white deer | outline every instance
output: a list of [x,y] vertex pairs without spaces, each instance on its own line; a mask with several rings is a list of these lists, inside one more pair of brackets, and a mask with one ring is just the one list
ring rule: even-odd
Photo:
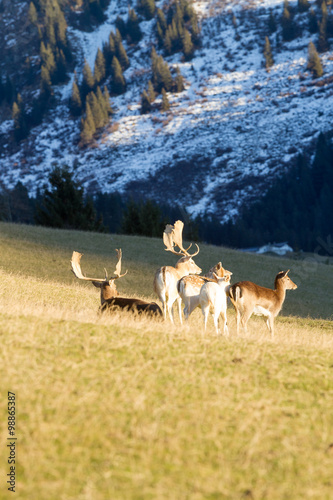
[[[163,314],[165,320],[168,311],[171,322],[174,323],[173,310],[173,303],[177,300],[179,316],[182,325],[181,298],[178,293],[177,286],[179,279],[186,275],[193,274],[201,274],[201,269],[195,263],[192,258],[199,253],[199,248],[196,243],[197,251],[190,255],[188,251],[191,245],[185,250],[182,242],[182,233],[184,225],[182,221],[178,220],[173,225],[167,225],[163,234],[163,241],[165,245],[165,250],[173,253],[177,255],[182,255],[174,267],[170,266],[163,266],[156,271],[154,279],[154,290],[163,304]],[[174,250],[176,245],[179,249],[179,251]]]
[[224,269],[221,262],[219,262],[207,272],[204,276],[190,275],[182,277],[178,282],[177,286],[178,292],[184,304],[184,311],[185,319],[187,320],[196,307],[200,306],[199,297],[201,288],[206,282],[211,281],[216,281],[214,275],[220,278],[227,276],[231,276],[233,273],[225,269]]
[[227,324],[227,300],[226,289],[229,285],[230,281],[230,274],[220,278],[215,273],[214,277],[217,282],[210,281],[206,282],[201,288],[199,296],[199,301],[204,318],[204,328],[206,332],[209,311],[212,313],[216,332],[218,335],[220,332],[218,322],[220,315],[222,315],[223,321],[223,327],[224,333],[227,337],[229,334]]
[[237,329],[238,335],[241,325],[247,332],[247,323],[252,314],[266,317],[267,328],[274,337],[274,320],[281,310],[286,296],[286,289],[295,290],[298,286],[287,276],[290,270],[279,272],[276,276],[274,284],[274,290],[257,285],[249,281],[244,281],[236,283],[229,288],[227,292],[236,311]]

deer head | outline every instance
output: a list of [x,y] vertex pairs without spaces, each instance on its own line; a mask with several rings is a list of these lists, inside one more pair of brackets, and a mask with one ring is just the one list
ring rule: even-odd
[[72,271],[77,278],[83,280],[92,282],[94,286],[101,289],[101,305],[108,299],[117,296],[118,294],[116,287],[115,280],[124,276],[127,274],[127,270],[124,274],[121,274],[121,263],[122,253],[121,249],[116,249],[117,257],[118,258],[116,266],[113,277],[109,278],[108,277],[106,269],[104,269],[105,273],[104,279],[96,278],[92,278],[84,276],[81,270],[81,266],[80,262],[83,254],[78,253],[80,252],[73,251],[71,262]]

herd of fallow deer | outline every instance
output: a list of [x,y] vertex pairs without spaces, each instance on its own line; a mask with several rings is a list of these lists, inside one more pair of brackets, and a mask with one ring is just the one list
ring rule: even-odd
[[236,312],[237,334],[241,327],[247,332],[247,323],[252,314],[264,316],[269,332],[274,336],[274,320],[281,310],[288,289],[294,290],[298,287],[288,276],[289,271],[281,271],[275,276],[274,289],[265,288],[249,281],[243,281],[230,285],[232,272],[224,269],[221,262],[212,267],[205,275],[201,276],[202,269],[196,265],[193,259],[199,252],[199,247],[196,243],[196,251],[190,255],[189,251],[192,245],[185,249],[182,242],[183,222],[178,220],[172,225],[167,225],[163,234],[163,240],[166,250],[180,256],[174,267],[170,266],[163,266],[156,271],[153,284],[154,290],[162,304],[162,310],[156,302],[148,302],[138,299],[119,296],[115,281],[128,273],[121,274],[121,264],[122,254],[121,250],[116,250],[117,256],[117,262],[113,277],[108,278],[106,269],[104,278],[89,278],[83,275],[81,268],[81,254],[74,250],[71,261],[72,271],[78,279],[90,281],[101,290],[101,302],[100,311],[112,311],[116,309],[125,309],[138,314],[162,317],[166,320],[168,314],[172,323],[174,323],[173,310],[173,305],[177,301],[180,322],[182,324],[182,315],[181,304],[184,303],[184,315],[186,321],[197,306],[201,308],[204,319],[204,327],[206,331],[208,316],[211,311],[217,335],[220,331],[218,324],[221,315],[223,320],[223,331],[225,335],[229,335],[227,323],[227,300],[229,296]]

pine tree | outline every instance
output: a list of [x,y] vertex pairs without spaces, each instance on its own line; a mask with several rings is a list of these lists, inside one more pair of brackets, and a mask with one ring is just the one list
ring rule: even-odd
[[103,92],[104,102],[105,102],[104,106],[109,116],[113,114],[113,111],[110,100],[110,96],[108,90],[106,86],[104,86]]
[[38,17],[36,8],[33,2],[30,2],[29,7],[28,17],[31,24],[36,25]]
[[117,58],[121,66],[122,70],[126,70],[130,65],[128,57],[125,49],[121,41],[120,42],[118,41],[117,45],[116,43],[116,48]]
[[151,104],[148,96],[146,91],[144,90],[141,97],[141,104],[140,113],[142,114],[146,114],[150,112],[151,110]]
[[50,74],[46,66],[42,65],[41,72],[41,79],[40,88],[41,94],[44,98],[48,99],[48,97],[52,94],[51,79]]
[[19,141],[27,137],[28,133],[28,128],[26,120],[26,115],[24,111],[24,107],[19,93],[17,97],[17,102],[14,102],[12,109],[12,116],[14,123],[14,135],[16,140]]
[[269,68],[273,66],[274,62],[272,54],[271,47],[268,37],[266,35],[265,40],[264,54],[265,62],[265,67],[268,71],[269,69]]
[[138,3],[138,8],[140,12],[142,12],[146,19],[149,20],[153,18],[156,10],[155,0],[139,0]]
[[42,63],[42,67],[43,65],[47,70],[49,74],[51,79],[56,69],[56,65],[54,55],[51,47],[48,43],[46,46],[43,42],[41,42],[40,51],[40,55]]
[[183,41],[183,53],[186,61],[190,60],[192,58],[194,50],[193,44],[191,38],[191,36],[188,30],[186,29],[184,30]]
[[320,58],[316,49],[312,41],[310,41],[308,48],[308,58],[307,67],[312,73],[314,77],[314,78],[318,78],[322,76],[323,74],[323,70]]
[[184,82],[183,77],[181,74],[179,67],[177,66],[176,70],[175,85],[175,91],[178,93],[183,91],[185,87],[184,86]]
[[153,75],[152,82],[156,91],[160,93],[163,87],[166,91],[170,91],[172,87],[172,77],[169,69],[167,63],[163,60],[162,56],[158,56],[154,47],[151,54],[152,64],[152,71]]
[[57,167],[50,173],[49,180],[52,189],[46,189],[43,194],[40,201],[37,205],[35,219],[36,223],[44,226],[67,229],[76,229],[92,231],[103,231],[104,228],[100,221],[96,221],[96,213],[93,207],[91,200],[85,200],[84,195],[84,191],[74,179],[72,174],[67,167]]
[[309,14],[309,32],[313,34],[318,32],[318,23],[315,11],[311,8]]
[[286,41],[290,41],[294,38],[295,34],[294,22],[293,21],[291,13],[289,9],[289,4],[288,0],[284,0],[284,7],[282,17],[282,31],[283,39]]
[[116,56],[115,55],[112,61],[111,70],[112,79],[111,82],[111,89],[114,94],[118,95],[124,93],[126,89],[126,83],[125,79],[123,75],[121,66]]
[[73,116],[79,116],[82,112],[82,103],[79,90],[77,83],[76,76],[75,76],[72,87],[72,92],[69,105],[70,109],[71,112]]
[[63,50],[58,50],[60,49],[56,48],[55,58],[56,62],[56,70],[53,79],[54,83],[58,83],[66,81],[67,76],[66,71],[66,59]]
[[106,74],[105,59],[101,50],[98,48],[95,61],[94,70],[94,80],[96,85],[100,84],[105,78]]
[[85,144],[89,143],[93,137],[93,136],[96,131],[94,121],[89,103],[86,103],[86,110],[85,117],[81,119],[81,135],[80,133],[82,143]]
[[148,82],[148,89],[147,93],[150,104],[151,103],[155,102],[156,96],[153,85],[150,79]]
[[126,28],[127,34],[129,38],[132,43],[136,43],[141,40],[142,36],[142,33],[140,27],[138,18],[134,10],[133,9],[129,9],[128,18]]
[[277,26],[274,14],[273,13],[271,9],[270,12],[268,21],[268,25],[269,33],[271,34],[277,31]]
[[90,92],[94,89],[95,85],[95,81],[90,67],[87,61],[85,59],[83,69],[82,74],[83,72],[83,77],[81,87],[81,94],[83,98]]
[[322,17],[319,26],[318,50],[320,52],[326,52],[329,48],[328,44],[327,33],[327,22],[328,16],[326,2],[323,2],[321,8],[322,13]]
[[116,54],[116,49],[114,33],[110,32],[109,38],[107,43],[103,45],[103,53],[105,61],[106,72],[106,76],[110,74],[111,67],[111,63],[113,58]]
[[162,104],[161,108],[163,112],[168,111],[170,108],[170,104],[165,90],[163,87],[162,92]]
[[115,21],[116,30],[118,31],[122,39],[124,39],[125,38],[127,33],[127,29],[125,21],[119,16],[118,15]]
[[99,103],[97,97],[94,92],[90,92],[87,96],[86,101],[86,109],[88,104],[91,110],[92,115],[94,122],[95,128],[97,129],[103,127],[104,123],[104,119],[103,112]]
[[96,95],[98,103],[102,113],[103,122],[102,126],[105,126],[108,122],[109,117],[109,113],[107,108],[106,106],[106,102],[101,90],[100,87],[97,87]]
[[307,0],[298,0],[298,9],[300,12],[304,12],[308,10],[310,7],[309,1]]

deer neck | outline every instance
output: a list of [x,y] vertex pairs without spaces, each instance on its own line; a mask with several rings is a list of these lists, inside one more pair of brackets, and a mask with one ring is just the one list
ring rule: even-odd
[[110,285],[104,285],[101,289],[101,305],[103,305],[107,300],[112,298],[118,296],[118,293],[116,289],[111,287]]
[[278,301],[280,305],[282,305],[285,299],[286,294],[286,290],[282,283],[280,283],[279,280],[276,286],[276,289],[274,290]]

